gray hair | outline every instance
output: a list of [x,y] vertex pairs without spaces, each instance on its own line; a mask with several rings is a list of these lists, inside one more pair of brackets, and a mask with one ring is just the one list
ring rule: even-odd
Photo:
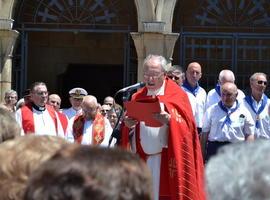
[[235,82],[235,78],[234,73],[230,70],[227,69],[220,71],[219,76],[219,81],[222,81],[224,79],[229,80],[227,79],[231,79],[231,81]]
[[17,92],[16,91],[11,89],[12,90],[9,90],[5,92],[5,96],[9,95],[14,94],[17,96]]
[[221,149],[215,157],[211,158],[206,167],[206,180],[209,199],[218,200],[269,200],[270,180],[270,142],[267,140],[257,140],[253,142],[246,142],[239,144],[228,145]]
[[256,81],[257,76],[263,75],[261,76],[264,76],[267,80],[267,75],[265,73],[259,72],[255,72],[257,73],[252,74],[250,78],[250,82],[254,81],[255,79]]
[[167,72],[168,70],[167,61],[163,56],[159,55],[157,55],[149,54],[144,60],[143,66],[146,66],[149,61],[149,60],[153,59],[157,60],[160,64],[162,69],[162,71]]

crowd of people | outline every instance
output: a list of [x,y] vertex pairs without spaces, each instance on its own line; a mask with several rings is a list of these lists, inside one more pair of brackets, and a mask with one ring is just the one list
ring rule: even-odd
[[[246,94],[237,87],[234,74],[230,69],[224,69],[219,73],[216,87],[207,92],[199,83],[202,76],[202,66],[197,62],[192,62],[187,65],[186,71],[179,65],[170,66],[162,55],[150,55],[145,58],[143,65],[143,81],[145,85],[131,96],[130,102],[137,102],[148,99],[157,99],[161,110],[152,114],[153,120],[159,122],[160,126],[152,126],[139,119],[125,114],[125,108],[118,104],[113,97],[107,96],[101,104],[95,96],[81,87],[71,88],[69,94],[70,108],[61,108],[61,97],[57,94],[49,94],[47,86],[44,82],[35,82],[24,93],[23,98],[19,99],[16,91],[12,90],[6,91],[4,101],[0,106],[0,157],[1,163],[6,162],[0,168],[0,173],[3,177],[4,182],[0,181],[0,188],[9,188],[8,185],[22,185],[15,190],[3,189],[3,199],[68,199],[115,199],[139,199],[170,200],[191,199],[196,200],[217,199],[217,178],[224,168],[219,171],[216,165],[217,161],[231,162],[227,152],[233,154],[233,150],[227,150],[225,155],[222,149],[241,148],[250,145],[248,141],[260,145],[260,139],[266,139],[265,146],[270,146],[267,142],[270,137],[270,102],[265,92],[267,85],[267,75],[259,71],[250,76],[250,94]],[[62,145],[55,148],[50,144],[44,149],[38,149],[44,146],[39,143],[51,141],[50,137],[60,139],[52,141]],[[39,152],[43,156],[35,160],[26,157]],[[4,155],[9,148],[15,149],[8,160]],[[32,170],[25,172],[19,171],[33,164],[31,162],[36,162]],[[18,160],[17,166],[19,170],[15,170],[13,166],[9,166],[13,159]],[[18,178],[10,180],[14,177],[21,176],[21,172],[26,178],[22,181]],[[118,129],[118,137],[113,137],[114,129]],[[42,154],[50,148],[50,155]],[[221,185],[225,176],[218,179]],[[227,177],[226,181],[237,181]],[[235,199],[227,195],[225,199]],[[18,180],[19,184],[11,181]],[[26,150],[28,144],[30,149]]]

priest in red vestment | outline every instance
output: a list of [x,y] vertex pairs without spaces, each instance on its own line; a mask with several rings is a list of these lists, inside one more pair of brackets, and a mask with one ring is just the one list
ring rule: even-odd
[[121,143],[123,147],[129,148],[138,154],[141,158],[145,160],[151,171],[153,180],[153,191],[155,200],[205,200],[204,183],[204,169],[201,149],[197,132],[196,126],[189,101],[185,92],[176,84],[171,80],[166,77],[166,61],[164,57],[156,55],[150,55],[144,60],[143,76],[146,86],[132,96],[132,101],[136,101],[151,96],[156,98],[160,101],[161,113],[153,113],[153,118],[162,123],[161,127],[152,127],[148,126],[142,121],[126,116],[124,120],[124,126],[122,130],[122,134]]

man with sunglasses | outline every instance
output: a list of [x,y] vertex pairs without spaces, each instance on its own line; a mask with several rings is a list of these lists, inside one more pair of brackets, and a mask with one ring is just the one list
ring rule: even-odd
[[30,88],[30,95],[31,101],[16,111],[16,120],[22,128],[22,135],[26,134],[47,135],[52,135],[57,136],[64,137],[64,133],[58,116],[56,111],[51,106],[47,105],[48,96],[48,92],[46,84],[42,82],[34,82]]
[[[207,95],[206,104],[206,108],[204,109],[207,109],[211,106],[219,102],[221,98],[220,91],[221,86],[227,82],[235,83],[235,78],[234,74],[231,70],[225,69],[220,71],[218,79],[218,83],[216,84],[215,88],[210,90]],[[239,102],[242,101],[245,96],[245,95],[239,88],[238,91],[237,99]]]
[[170,67],[167,72],[167,77],[173,80],[177,85],[182,86],[183,82],[185,79],[185,75],[181,66],[177,65],[174,65]]
[[64,109],[63,109],[62,113],[63,113],[70,119],[76,115],[81,113],[82,111],[81,105],[82,103],[83,97],[87,95],[88,94],[86,90],[78,87],[79,88],[74,88],[69,91],[69,96],[70,94],[69,100],[72,106],[70,108]]
[[[131,147],[131,150],[140,156],[147,164],[151,171],[153,180],[153,188],[154,200],[165,199],[175,200],[188,199],[205,200],[203,181],[203,163],[200,145],[195,123],[188,97],[183,90],[170,79],[166,77],[167,63],[166,59],[162,56],[156,55],[150,55],[145,58],[143,66],[143,81],[147,85],[132,96],[132,101],[138,101],[142,99],[148,99],[154,97],[159,100],[160,108],[160,112],[153,113],[152,117],[161,123],[159,127],[154,127],[147,124],[143,121],[139,119],[135,119],[129,116],[125,116],[124,123],[125,127],[122,130],[122,136],[121,140],[122,146],[127,148]],[[145,111],[141,110],[142,114]]]
[[270,139],[270,128],[269,130],[270,125],[269,110],[270,102],[268,98],[264,93],[267,86],[267,75],[264,73],[258,72],[253,74],[250,78],[250,82],[251,94],[246,96],[244,99],[244,104],[251,114],[255,123],[256,128],[255,131],[255,137],[257,138]]

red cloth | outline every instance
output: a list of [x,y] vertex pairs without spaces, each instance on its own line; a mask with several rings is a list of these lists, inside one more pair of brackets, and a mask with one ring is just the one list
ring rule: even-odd
[[[182,89],[171,80],[166,80],[165,91],[165,95],[158,96],[160,102],[164,103],[166,111],[171,114],[171,119],[169,124],[168,137],[168,148],[162,150],[160,180],[160,199],[175,200],[205,200],[204,181],[204,168],[200,144],[194,119],[188,97]],[[140,99],[145,97],[147,93],[147,88],[145,87],[133,95],[132,100]],[[124,127],[122,130],[122,145],[127,148],[128,127]],[[137,152],[142,159],[147,159],[147,155],[143,151],[141,145],[138,141],[136,145],[137,149]],[[139,138],[139,126],[136,126],[137,142]]]
[[58,112],[57,113],[58,117],[62,126],[64,133],[65,134],[66,134],[66,130],[68,125],[68,120],[66,115],[62,113]]
[[[33,115],[32,106],[31,104],[26,104],[21,108],[22,122],[22,127],[24,131],[25,134],[34,133],[35,133],[35,128]],[[55,129],[58,134],[57,121],[56,114],[54,109],[50,106],[46,105],[46,109],[47,109],[54,122],[55,126],[56,129]]]
[[[101,144],[104,139],[105,135],[105,121],[104,116],[99,113],[97,113],[93,122],[92,135],[92,144],[95,145]],[[84,118],[83,114],[82,114],[75,117],[73,125],[73,134],[74,138],[77,143],[81,143],[83,135],[84,126],[85,122],[85,118]]]

